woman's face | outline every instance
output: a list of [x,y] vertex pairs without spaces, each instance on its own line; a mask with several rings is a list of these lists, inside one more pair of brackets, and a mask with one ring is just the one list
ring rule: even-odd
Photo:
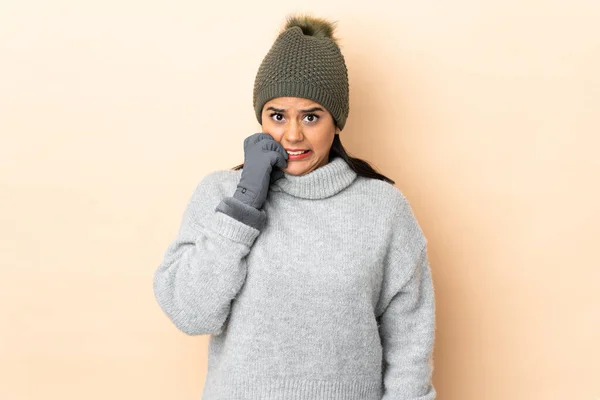
[[[279,97],[269,101],[263,106],[262,115],[262,129],[264,133],[268,133],[288,151],[287,167],[281,170],[292,175],[304,175],[328,163],[329,159],[329,152],[335,135],[338,130],[331,115],[323,106],[311,100],[295,97]],[[310,150],[306,155],[298,156],[289,153],[294,150]]]

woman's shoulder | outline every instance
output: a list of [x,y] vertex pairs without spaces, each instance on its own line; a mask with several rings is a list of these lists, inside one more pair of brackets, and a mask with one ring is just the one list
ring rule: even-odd
[[216,169],[207,173],[200,179],[195,188],[193,196],[195,198],[210,198],[214,200],[222,198],[226,196],[231,196],[235,189],[240,178],[241,170]]
[[241,175],[242,170],[222,169],[218,169],[207,173],[201,180],[198,185],[210,185],[216,187],[229,187],[234,184],[236,185]]
[[356,187],[360,198],[366,199],[366,203],[384,219],[391,229],[402,231],[415,237],[411,240],[423,241],[426,240],[413,208],[409,200],[400,189],[385,181],[377,179],[362,177],[358,177]]
[[400,189],[389,183],[383,180],[359,176],[356,180],[355,188],[361,196],[363,196],[375,205],[386,210],[395,211],[410,207],[409,201]]

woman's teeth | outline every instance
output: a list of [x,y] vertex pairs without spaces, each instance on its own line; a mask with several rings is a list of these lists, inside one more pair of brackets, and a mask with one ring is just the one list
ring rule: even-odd
[[305,153],[309,151],[310,150],[306,150],[304,151],[297,151],[291,152],[293,151],[287,151],[287,153],[293,155],[297,155]]

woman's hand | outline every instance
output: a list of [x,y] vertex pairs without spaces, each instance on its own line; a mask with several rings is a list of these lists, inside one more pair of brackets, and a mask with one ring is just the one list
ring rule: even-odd
[[270,183],[284,176],[283,171],[277,168],[286,168],[288,156],[287,152],[281,144],[274,140],[271,135],[264,133],[256,133],[246,138],[244,142],[244,163],[241,178],[233,197],[257,209],[262,208],[267,196]]

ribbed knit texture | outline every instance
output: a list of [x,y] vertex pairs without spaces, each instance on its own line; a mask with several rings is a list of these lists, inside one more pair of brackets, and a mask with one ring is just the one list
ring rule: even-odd
[[342,54],[337,44],[331,38],[305,35],[300,27],[295,26],[288,29],[280,34],[263,60],[258,70],[254,85],[253,102],[257,120],[262,123],[261,115],[264,104],[271,99],[279,97],[297,97],[310,99],[324,106],[332,115],[337,125],[343,130],[349,111],[349,88],[347,68]]
[[202,400],[431,400],[437,396],[431,381],[435,323],[434,293],[427,253],[427,242],[405,197],[393,186],[382,181],[357,176],[341,158],[334,158],[327,164],[303,176],[287,175],[272,184],[263,210],[267,220],[260,230],[214,209],[235,192],[242,171],[226,170],[211,172],[200,181],[185,210],[177,236],[167,249],[162,262],[154,274],[154,292],[161,309],[180,330],[190,335],[210,334],[208,368]]

